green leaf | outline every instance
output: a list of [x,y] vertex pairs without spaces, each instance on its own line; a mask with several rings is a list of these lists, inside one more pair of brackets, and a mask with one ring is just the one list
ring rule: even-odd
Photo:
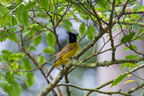
[[13,60],[17,61],[21,59],[22,57],[23,59],[24,54],[22,53],[18,53],[16,54],[11,54],[8,59],[9,60]]
[[16,29],[17,31],[17,26],[8,26],[8,30],[10,31],[7,32],[11,33],[15,33]]
[[79,33],[80,31],[81,35],[85,35],[84,34],[86,30],[86,27],[84,23],[81,23],[79,29]]
[[31,70],[32,68],[32,67],[28,59],[24,58],[22,59],[22,63],[23,65],[25,70]]
[[122,39],[121,38],[121,43],[125,43],[131,41],[135,34],[134,32],[131,33],[127,35],[124,35]]
[[58,14],[62,13],[65,8],[64,6],[62,7],[60,7],[54,10],[53,11],[53,12]]
[[5,50],[0,51],[4,54],[0,56],[1,60],[3,61],[10,62],[8,60],[10,55],[14,53],[9,52],[11,51]]
[[[128,18],[133,21],[133,19],[137,20],[141,20],[142,19],[140,15],[136,14],[132,14],[134,15],[130,15],[132,16]],[[137,24],[137,22],[135,22],[136,24]],[[133,25],[135,26],[135,24]],[[138,27],[140,27],[139,25]],[[135,28],[136,28],[137,27],[135,27]],[[136,26],[137,26],[137,25],[136,25]]]
[[121,63],[120,69],[124,69],[125,67],[130,69],[131,68],[138,66],[137,65],[137,63],[123,63],[122,65]]
[[21,96],[22,90],[22,89],[21,85],[16,82],[15,82],[12,84],[14,92],[12,93],[15,93],[14,96]]
[[12,1],[10,0],[0,0],[1,4],[6,5],[10,4]]
[[132,45],[128,47],[126,47],[125,46],[124,51],[133,49],[136,50],[137,50],[137,46],[133,45]]
[[127,74],[125,73],[126,74],[119,75],[113,82],[111,86],[111,87],[115,86],[121,82],[122,80],[126,78]]
[[12,41],[17,42],[17,38],[16,34],[12,34],[7,37]]
[[2,78],[2,73],[0,71],[0,81]]
[[90,4],[88,3],[84,4],[85,6],[88,10],[92,10],[92,8]]
[[35,37],[34,40],[34,45],[37,46],[42,42],[42,35],[39,35]]
[[45,53],[49,54],[53,54],[55,51],[56,50],[52,47],[49,46],[47,47],[42,51]]
[[95,37],[93,36],[92,33],[89,28],[88,28],[86,32],[87,34],[88,39],[91,40]]
[[36,10],[40,12],[41,14],[45,14],[44,10],[41,9],[43,8],[41,8],[37,5],[34,6]]
[[12,70],[14,70],[18,68],[19,64],[16,62],[15,62],[11,64],[9,69]]
[[6,61],[7,63],[8,59],[8,56],[6,55],[1,55],[0,57],[1,61]]
[[[11,70],[13,70],[18,69],[18,65],[20,65],[16,62],[15,62],[11,64],[9,68]],[[10,75],[14,74],[13,73],[13,71],[10,71]]]
[[64,27],[68,30],[71,30],[72,26],[72,23],[70,21],[67,21],[63,22]]
[[22,11],[26,11],[34,7],[36,3],[37,2],[29,2],[28,4],[24,6]]
[[12,24],[10,25],[14,25],[12,26],[17,25],[17,21],[15,17],[13,15],[12,17]]
[[42,64],[46,62],[45,59],[45,57],[43,56],[39,56],[38,58],[38,62],[40,62]]
[[1,5],[0,8],[1,9],[0,12],[0,17],[1,17],[8,12],[8,9],[5,7]]
[[22,11],[24,9],[24,5],[21,4],[17,9],[17,13],[18,21],[24,26],[28,26],[29,24],[29,19],[28,10]]
[[34,74],[32,72],[28,72],[30,73],[27,73],[25,82],[28,87],[30,88],[34,83]]
[[[40,29],[38,30],[43,29],[43,27],[39,25],[34,23],[35,24],[31,24],[29,27],[32,29]],[[35,31],[30,34],[32,35],[36,32]],[[31,29],[31,31],[32,31],[32,30]]]
[[4,81],[0,80],[0,87],[3,88],[6,86],[7,86],[11,85],[6,81]]
[[39,5],[46,10],[50,9],[49,8],[49,4],[47,3],[51,1],[45,0],[40,0],[42,1],[38,2]]
[[124,58],[129,59],[135,59],[139,57],[135,55],[134,55],[129,55]]
[[109,8],[109,6],[107,0],[99,0],[97,3],[100,7],[105,9]]
[[132,28],[133,27],[137,29],[140,29],[142,27],[140,25],[136,24],[132,24]]
[[[89,27],[92,33],[94,33],[96,32],[95,27],[91,25]],[[95,35],[96,34],[94,34],[94,35]]]
[[4,90],[8,95],[9,96],[20,96],[22,91],[22,89],[20,85],[15,81],[15,79],[14,75],[10,75],[10,72],[7,72],[5,76],[6,80],[9,84],[8,86],[4,86],[3,90],[4,88]]
[[144,8],[140,9],[137,11],[144,11]]
[[37,49],[33,46],[30,46],[29,49],[30,51],[35,50]]
[[11,85],[5,85],[3,89],[6,94],[7,92],[8,96],[16,96],[16,95],[13,91],[13,89]]
[[22,91],[22,89],[20,85],[15,81],[15,79],[14,75],[11,75],[10,72],[7,72],[5,76],[6,81],[10,84],[3,87],[5,88],[3,88],[4,90],[8,95],[9,96],[20,96]]
[[0,22],[0,26],[3,26],[8,25],[12,23],[12,15],[11,17],[10,13],[8,13],[9,10],[5,7],[4,6],[0,6],[0,19],[1,17]]
[[55,43],[56,39],[55,36],[52,32],[48,32],[48,34],[46,36],[46,42],[52,47],[56,46],[55,45]]
[[20,96],[22,91],[22,89],[20,85],[18,83],[14,82],[9,84],[8,82],[4,81],[0,81],[0,86],[7,95],[8,96]]
[[1,52],[6,55],[11,55],[13,53],[7,50],[2,50]]
[[117,5],[121,4],[123,0],[116,0],[115,4],[116,2],[116,6]]
[[93,40],[95,36],[95,31],[96,31],[94,27],[95,26],[90,25],[87,30],[86,33],[89,40]]

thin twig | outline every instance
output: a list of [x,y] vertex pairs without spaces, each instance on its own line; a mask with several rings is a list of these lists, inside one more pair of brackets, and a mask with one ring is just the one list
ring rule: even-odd
[[130,94],[134,92],[142,87],[144,87],[144,83],[142,83],[142,84],[134,88],[133,88],[126,93]]
[[[123,93],[119,91],[112,92],[100,91],[100,90],[95,88],[93,89],[87,88],[83,88],[75,85],[69,84],[59,84],[56,86],[68,86],[76,88],[81,90],[90,91],[96,92],[104,94],[112,95],[113,94],[119,94],[127,96],[131,96],[131,95],[124,93]],[[87,96],[89,95],[85,95],[83,96]]]
[[109,29],[109,33],[111,45],[112,51],[112,61],[116,60],[115,59],[115,52],[116,50],[114,46],[114,42],[112,34],[113,21],[113,17],[115,9],[115,1],[117,0],[113,0],[112,6],[112,10],[110,15],[109,24],[108,23]]
[[[71,96],[71,92],[69,86],[66,86],[66,90],[67,96]],[[68,74],[65,76],[65,83],[68,84],[69,83]]]
[[139,57],[141,58],[133,59],[123,59],[112,61],[107,61],[107,60],[102,62],[90,63],[83,63],[76,61],[74,62],[76,63],[71,64],[77,67],[90,68],[98,67],[102,67],[103,65],[103,67],[108,66],[115,64],[128,63],[136,63],[144,60],[144,57]]

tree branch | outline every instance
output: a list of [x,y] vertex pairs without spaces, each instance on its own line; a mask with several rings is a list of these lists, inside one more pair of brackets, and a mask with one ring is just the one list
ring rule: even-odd
[[124,12],[124,15],[133,14],[144,14],[144,12],[142,11],[138,11],[140,12]]
[[47,87],[42,90],[38,96],[45,96],[52,90],[56,87],[56,86],[67,73],[71,67],[71,65],[70,64],[74,61],[70,61],[70,63],[69,61],[67,65],[66,63],[66,65],[61,71],[55,78]]
[[[95,88],[92,89],[100,89],[112,83],[114,80],[111,80]],[[92,90],[87,92],[86,92],[85,96],[89,96],[93,91]]]
[[142,83],[142,84],[134,88],[133,88],[126,93],[130,94],[134,92],[144,86],[144,83]]
[[111,45],[112,51],[112,61],[116,60],[115,59],[115,50],[116,50],[114,46],[114,42],[112,34],[113,21],[113,17],[115,9],[115,0],[113,0],[112,6],[112,10],[110,16],[108,27],[109,27],[109,33]]
[[[57,86],[68,86],[76,88],[81,90],[90,91],[96,92],[104,94],[112,95],[113,94],[120,94],[126,96],[131,96],[131,95],[124,93],[123,93],[119,91],[112,92],[100,91],[100,90],[95,88],[93,89],[88,88],[84,88],[70,84],[60,84]],[[83,96],[87,96],[89,95],[85,95]]]
[[102,67],[109,66],[115,64],[128,63],[136,63],[144,60],[144,57],[139,57],[141,58],[133,59],[124,59],[112,61],[107,61],[92,63],[83,63],[76,61],[74,62],[76,63],[71,64],[77,67],[90,68],[98,67]]

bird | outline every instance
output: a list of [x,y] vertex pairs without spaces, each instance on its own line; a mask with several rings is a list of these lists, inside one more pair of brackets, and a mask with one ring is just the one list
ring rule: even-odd
[[47,77],[48,77],[53,69],[60,66],[60,65],[65,64],[70,60],[72,56],[73,56],[78,52],[79,46],[77,39],[78,34],[73,33],[69,31],[67,31],[67,33],[69,36],[69,42],[68,43],[61,51],[56,54],[56,59],[54,63],[54,64],[49,71],[48,70]]

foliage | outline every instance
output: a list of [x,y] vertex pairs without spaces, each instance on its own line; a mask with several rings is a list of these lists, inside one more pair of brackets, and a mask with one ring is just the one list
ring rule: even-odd
[[[74,88],[87,91],[86,96],[87,96],[93,92],[98,92],[102,94],[115,94],[128,95],[133,92],[138,90],[135,88],[135,90],[129,90],[129,92],[123,93],[119,91],[117,92],[104,92],[99,90],[99,87],[92,89],[88,89],[79,87],[75,85],[64,84],[58,84],[65,75],[67,78],[65,83],[69,82],[67,75],[68,71],[73,69],[72,65],[76,67],[79,66],[87,68],[93,68],[103,66],[110,66],[116,64],[121,64],[121,69],[128,68],[128,72],[118,76],[115,80],[109,81],[103,85],[103,87],[108,85],[110,81],[112,87],[116,86],[130,74],[144,67],[142,63],[144,54],[140,52],[137,46],[133,42],[144,38],[143,33],[144,33],[143,28],[144,25],[143,20],[144,7],[134,0],[71,0],[1,0],[0,13],[0,42],[5,42],[6,40],[10,40],[16,44],[20,49],[16,52],[5,49],[1,51],[0,60],[1,65],[0,66],[1,70],[5,70],[0,72],[0,86],[5,93],[9,96],[20,96],[24,89],[19,82],[20,81],[25,83],[29,89],[35,82],[35,77],[33,70],[39,70],[41,74],[44,78],[47,83],[47,87],[40,92],[39,96],[44,96],[52,91],[54,96],[54,94],[62,94],[62,90],[58,91],[58,93],[54,90],[55,87],[60,86],[66,86],[66,92],[68,96],[70,96],[70,87],[74,87]],[[75,57],[76,61],[70,61],[65,68],[63,68],[59,75],[51,82],[56,86],[51,86],[49,80],[46,76],[47,69],[45,65],[51,63],[50,60],[52,59],[47,60],[45,56],[41,53],[49,54],[50,57],[52,53],[55,54],[56,50],[55,51],[56,46],[61,51],[61,44],[59,38],[59,34],[63,34],[65,32],[57,32],[61,27],[72,32],[79,31],[79,41],[83,43],[86,39],[89,43],[84,46]],[[112,51],[112,60],[108,63],[104,60],[98,66],[97,63],[87,62],[88,60],[101,54],[108,51]],[[125,58],[121,60],[116,60],[116,49],[120,47],[121,45],[125,45],[124,51],[131,51],[135,53],[134,55],[129,55]],[[99,39],[103,39],[103,45],[100,49],[96,51],[95,45]],[[82,59],[82,55],[86,53],[91,47],[93,51],[87,57]],[[38,49],[44,41],[46,45],[39,53]],[[110,42],[111,47],[104,50],[102,49]],[[133,80],[129,80],[124,84],[138,82]],[[118,38],[119,42],[117,45],[113,42]],[[77,29],[74,29],[75,23],[78,23]],[[38,55],[33,54],[33,52],[38,52]],[[138,89],[142,88],[144,85],[139,85],[140,87]],[[106,33],[107,38],[103,38]],[[136,78],[142,78],[137,76]]]

